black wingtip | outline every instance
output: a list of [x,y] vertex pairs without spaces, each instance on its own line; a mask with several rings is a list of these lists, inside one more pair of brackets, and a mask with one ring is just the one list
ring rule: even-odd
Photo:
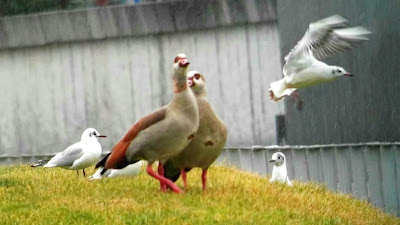
[[111,153],[112,152],[109,153],[100,161],[96,164],[95,169],[99,168],[100,167],[104,167],[106,162],[109,157]]
[[33,167],[40,167],[45,165],[49,160],[39,160],[32,165],[30,166]]

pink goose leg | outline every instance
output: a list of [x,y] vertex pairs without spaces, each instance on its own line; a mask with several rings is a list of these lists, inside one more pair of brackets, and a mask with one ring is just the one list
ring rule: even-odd
[[202,183],[203,191],[207,190],[206,189],[207,174],[207,169],[203,169],[202,174]]
[[187,184],[186,173],[185,169],[181,168],[181,174],[182,180],[184,184],[184,188],[186,192],[187,189]]
[[[164,177],[164,167],[162,163],[160,162],[159,161],[158,172],[159,175]],[[160,181],[160,191],[165,192],[167,191],[167,187],[166,184]]]
[[164,177],[159,175],[153,171],[152,167],[152,163],[148,163],[150,164],[147,167],[147,173],[154,178],[160,181],[160,183],[166,184],[167,185],[176,193],[183,193],[183,191],[170,180]]

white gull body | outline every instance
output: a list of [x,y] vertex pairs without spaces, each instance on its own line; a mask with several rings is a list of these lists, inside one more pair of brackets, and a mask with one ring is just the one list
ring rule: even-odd
[[65,169],[74,170],[82,170],[89,167],[93,165],[98,161],[100,157],[102,152],[102,148],[100,144],[97,139],[99,137],[107,137],[99,134],[99,133],[96,129],[92,128],[87,128],[83,133],[81,137],[81,141],[74,144],[70,146],[62,152],[58,153],[45,164],[44,163],[43,167],[60,167]]
[[143,161],[138,161],[137,163],[131,164],[122,169],[109,169],[103,174],[101,174],[101,173],[104,168],[105,167],[100,167],[93,175],[89,177],[90,180],[106,178],[121,177],[130,177],[138,175],[143,164]]
[[348,28],[343,28],[347,20],[338,15],[335,15],[310,24],[308,29],[304,36],[285,58],[286,63],[283,68],[283,79],[271,83],[269,91],[270,97],[273,101],[278,101],[291,94],[298,89],[324,82],[332,81],[343,76],[353,76],[342,68],[337,66],[330,66],[319,60],[327,56],[350,49],[356,44],[369,39],[364,36],[371,33],[361,26]]
[[268,162],[273,162],[274,164],[272,174],[272,178],[271,176],[270,182],[276,182],[274,181],[285,183],[289,185],[290,186],[292,186],[292,183],[289,178],[287,174],[286,161],[286,159],[284,154],[280,152],[277,152],[272,155],[272,159]]

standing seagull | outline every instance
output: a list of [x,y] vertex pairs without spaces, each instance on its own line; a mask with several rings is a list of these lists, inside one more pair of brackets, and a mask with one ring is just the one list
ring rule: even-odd
[[199,167],[203,170],[202,175],[202,181],[203,191],[207,190],[206,189],[207,171],[210,165],[217,159],[226,143],[227,134],[227,130],[222,120],[216,115],[208,101],[204,77],[198,71],[190,71],[188,74],[188,84],[195,95],[199,110],[200,123],[196,135],[190,143],[182,152],[168,160],[165,164],[165,176],[175,182],[181,174],[184,185],[184,188],[187,189],[186,172],[195,167]]
[[343,28],[347,20],[339,15],[335,15],[310,24],[308,29],[304,36],[285,58],[286,63],[283,69],[284,78],[270,84],[270,98],[274,101],[278,101],[291,94],[298,89],[324,82],[332,81],[341,76],[353,76],[341,67],[328,65],[318,60],[330,55],[350,49],[357,43],[368,40],[364,35],[370,34],[370,32],[361,26],[348,28]]
[[272,155],[272,159],[268,162],[273,162],[274,164],[272,174],[272,178],[271,176],[270,182],[272,182],[276,181],[286,183],[290,186],[292,186],[292,182],[290,180],[287,174],[286,161],[285,155],[281,152],[277,152]]
[[81,141],[74,144],[70,146],[62,152],[58,153],[52,158],[47,162],[43,160],[40,160],[31,166],[34,167],[40,166],[47,167],[60,167],[65,169],[74,170],[83,170],[83,175],[86,176],[84,169],[91,166],[97,162],[101,156],[102,150],[101,146],[97,139],[98,137],[107,137],[99,134],[99,133],[96,129],[92,128],[87,128],[83,133],[81,137]]
[[[162,162],[179,153],[193,138],[199,126],[199,113],[195,97],[186,82],[189,62],[184,54],[180,54],[175,57],[173,68],[174,97],[172,101],[167,105],[151,113],[137,121],[127,132],[124,136],[114,147],[110,154],[106,156],[107,158],[103,160],[105,163],[104,169],[121,169],[140,160],[148,160],[147,173],[158,180],[162,186],[167,185],[175,192],[179,193],[183,191],[171,181],[163,176],[163,167]],[[152,164],[156,161],[159,161],[159,174],[155,173],[152,168]]]

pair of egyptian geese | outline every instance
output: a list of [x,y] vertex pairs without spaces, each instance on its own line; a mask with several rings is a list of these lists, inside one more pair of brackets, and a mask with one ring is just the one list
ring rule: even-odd
[[[174,97],[170,103],[145,116],[133,124],[119,142],[115,145],[110,153],[95,166],[104,166],[102,173],[109,169],[121,169],[140,160],[148,161],[147,170],[148,174],[158,180],[162,191],[167,191],[167,187],[177,193],[183,192],[174,182],[181,176],[186,190],[187,186],[186,172],[193,168],[198,167],[202,169],[202,188],[206,190],[207,170],[220,154],[226,142],[227,130],[222,120],[217,116],[208,102],[204,76],[196,71],[188,71],[189,62],[184,54],[180,54],[175,57],[173,68],[173,83]],[[152,164],[158,160],[158,174],[153,170]]]

